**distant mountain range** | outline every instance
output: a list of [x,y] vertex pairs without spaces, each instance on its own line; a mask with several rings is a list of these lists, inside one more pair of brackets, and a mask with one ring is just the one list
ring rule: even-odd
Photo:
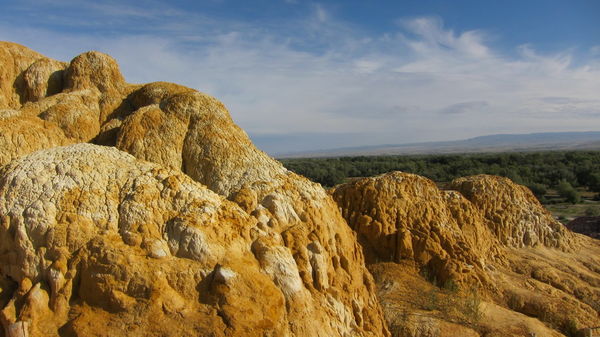
[[371,146],[341,148],[299,152],[283,154],[276,156],[280,158],[307,157],[333,157],[342,156],[418,154],[440,154],[486,152],[544,151],[557,150],[600,150],[600,131],[590,132],[565,132],[518,134],[500,134],[483,136],[462,140],[453,141],[398,144],[391,144]]

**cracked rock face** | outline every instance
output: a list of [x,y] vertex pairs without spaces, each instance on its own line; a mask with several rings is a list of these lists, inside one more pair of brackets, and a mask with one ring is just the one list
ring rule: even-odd
[[183,86],[161,82],[135,86],[125,82],[113,58],[95,51],[79,55],[68,64],[48,59],[17,44],[0,42],[3,89],[0,95],[0,184],[0,316],[5,336],[99,335],[156,336],[204,335],[209,336],[389,336],[388,332],[361,249],[334,202],[320,186],[290,172],[254,146],[243,131],[233,123],[224,105],[214,98]]
[[[265,325],[266,330],[281,331],[285,326],[283,300],[270,280],[259,272],[258,264],[243,242],[250,239],[251,219],[244,211],[184,175],[135,158],[116,149],[87,144],[79,144],[35,153],[4,166],[0,174],[0,212],[3,216],[1,234],[3,276],[20,287],[3,310],[3,322],[7,328],[16,324],[29,324],[31,335],[57,334],[60,328],[78,335],[114,334],[129,330],[134,334],[160,335],[169,332],[190,333],[195,330],[222,336],[231,328],[223,318],[232,309],[216,308],[209,298],[217,282],[238,282],[250,292],[272,294],[272,303],[263,300],[256,303],[258,318],[264,319],[260,312],[269,308],[279,314],[280,321],[274,320]],[[215,267],[219,263],[233,271],[239,268],[239,278],[223,279]],[[135,321],[145,318],[146,326],[136,326]]]
[[[498,306],[512,303],[521,314],[549,317],[560,307],[585,322],[597,322],[598,280],[600,245],[565,232],[535,200],[529,191],[497,176],[469,177],[453,181],[451,191],[438,189],[432,181],[413,175],[395,173],[343,185],[328,195],[321,186],[286,170],[282,165],[255,147],[242,129],[235,125],[223,103],[210,96],[173,83],[128,84],[114,59],[99,52],[86,52],[63,64],[14,43],[0,42],[0,324],[0,337],[79,336],[390,336],[381,306],[378,290],[393,294],[376,283],[364,264],[366,259],[381,280],[400,279],[403,261],[426,267],[441,281],[446,279],[482,286]],[[566,325],[570,316],[557,323]],[[397,309],[397,295],[391,300]]]

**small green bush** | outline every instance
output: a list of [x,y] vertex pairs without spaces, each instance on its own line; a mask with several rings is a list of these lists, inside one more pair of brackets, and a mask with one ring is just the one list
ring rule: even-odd
[[539,183],[532,183],[527,185],[527,186],[541,202],[541,198],[542,200],[547,192],[547,186],[543,184]]
[[557,190],[560,196],[564,198],[566,202],[569,202],[573,204],[579,203],[581,200],[581,198],[579,194],[571,184],[565,180],[561,180],[557,186]]

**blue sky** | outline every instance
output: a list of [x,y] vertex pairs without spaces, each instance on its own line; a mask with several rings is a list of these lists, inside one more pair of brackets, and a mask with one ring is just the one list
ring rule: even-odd
[[259,147],[273,154],[296,151],[352,146],[459,139],[487,134],[600,130],[600,1],[571,0],[481,1],[468,0],[372,1],[367,0],[329,1],[278,0],[235,1],[223,0],[193,1],[147,1],[5,0],[0,3],[0,39],[21,43],[48,56],[65,61],[86,50],[97,50],[108,53],[117,59],[127,80],[136,83],[162,80],[183,84],[215,96],[225,103],[237,123],[248,132]]

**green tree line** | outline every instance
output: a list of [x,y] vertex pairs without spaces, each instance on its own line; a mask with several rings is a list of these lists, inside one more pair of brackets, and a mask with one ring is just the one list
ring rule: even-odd
[[549,188],[557,189],[560,193],[569,194],[572,188],[586,188],[591,191],[600,192],[600,151],[557,151],[550,152],[502,153],[470,154],[430,155],[372,156],[362,156],[331,158],[282,159],[281,162],[289,169],[327,187],[333,186],[343,182],[348,178],[357,177],[368,177],[396,170],[418,174],[437,182],[447,182],[459,177],[480,174],[489,174],[507,177],[516,182],[530,187],[537,196],[544,195]]

